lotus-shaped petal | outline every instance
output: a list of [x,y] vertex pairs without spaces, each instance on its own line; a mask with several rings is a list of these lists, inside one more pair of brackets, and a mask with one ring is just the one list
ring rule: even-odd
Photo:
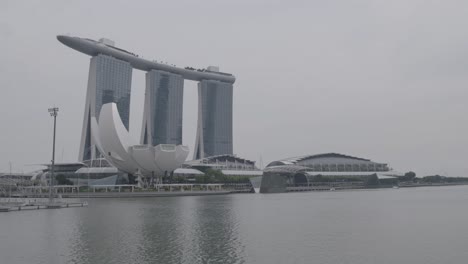
[[165,175],[180,167],[187,158],[189,151],[188,147],[180,145],[164,144],[155,146],[147,145],[139,145],[135,144],[122,122],[115,103],[109,103],[102,106],[98,123],[94,117],[91,122],[92,135],[98,149],[107,160],[113,165],[124,172],[133,173],[139,172],[146,176],[153,175]]

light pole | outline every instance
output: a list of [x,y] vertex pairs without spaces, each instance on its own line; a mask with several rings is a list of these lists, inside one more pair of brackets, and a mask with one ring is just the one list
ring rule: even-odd
[[[10,160],[9,164],[10,172],[9,179],[13,179],[12,172],[12,164]],[[9,187],[9,198],[11,198],[11,187],[12,181],[9,181],[8,185]]]
[[49,202],[52,202],[53,200],[52,188],[53,184],[54,177],[54,173],[55,153],[55,148],[56,128],[56,119],[58,112],[59,109],[56,107],[52,108],[49,108],[48,111],[50,114],[54,119],[53,139],[53,147],[51,165],[50,175],[49,190]]

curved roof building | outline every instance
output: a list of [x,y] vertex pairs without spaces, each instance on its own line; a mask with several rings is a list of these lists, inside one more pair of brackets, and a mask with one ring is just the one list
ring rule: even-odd
[[389,171],[388,165],[385,163],[380,163],[374,162],[368,159],[360,158],[342,154],[336,153],[325,153],[323,154],[309,155],[284,159],[277,161],[272,162],[266,166],[268,167],[282,165],[295,165],[307,167],[311,171],[329,171],[343,172],[347,171],[349,172],[356,171],[354,172],[367,171]]
[[324,183],[320,181],[327,181],[327,186],[329,182],[335,182],[339,181],[341,185],[350,185],[346,187],[364,187],[364,183],[370,176],[377,176],[378,179],[393,179],[403,175],[390,169],[386,163],[380,163],[365,159],[337,153],[325,153],[323,154],[309,155],[284,159],[272,162],[264,169],[260,191],[264,193],[293,191],[298,189],[299,186],[301,190],[311,190]]
[[255,161],[250,160],[239,157],[235,155],[219,155],[215,156],[212,156],[201,159],[188,161],[183,164],[192,167],[206,167],[216,169],[227,170],[231,169],[238,170],[258,170],[255,165]]

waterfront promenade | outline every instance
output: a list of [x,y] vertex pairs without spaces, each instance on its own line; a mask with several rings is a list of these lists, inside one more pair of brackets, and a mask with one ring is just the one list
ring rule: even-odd
[[[63,185],[53,186],[54,196],[65,198],[117,198],[140,197],[160,197],[183,196],[221,195],[233,193],[247,193],[251,192],[252,188],[250,184],[159,184],[149,188],[141,188],[136,185],[103,185],[85,186]],[[44,198],[48,197],[48,187],[44,186],[30,186],[12,193],[12,197],[39,198]]]

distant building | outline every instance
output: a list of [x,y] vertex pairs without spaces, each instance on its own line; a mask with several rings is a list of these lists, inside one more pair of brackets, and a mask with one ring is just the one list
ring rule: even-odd
[[[121,172],[116,168],[111,166],[105,159],[97,159],[92,162],[87,164],[79,162],[71,163],[56,163],[54,167],[54,177],[62,177],[70,181],[73,185],[78,186],[109,185],[124,184],[128,184],[129,182],[128,174]],[[47,185],[50,180],[50,164],[43,164],[47,168],[35,173],[33,179],[41,182]],[[54,185],[58,184],[56,180]]]
[[140,143],[155,146],[161,144],[169,144],[182,145],[183,97],[183,91],[184,79],[179,75],[161,71],[152,70],[146,73],[146,86],[142,133],[141,139]]
[[165,176],[171,173],[182,165],[186,159],[189,153],[188,147],[182,145],[168,144],[159,144],[155,146],[149,144],[137,145],[124,126],[115,103],[103,104],[99,119],[99,124],[93,116],[91,123],[93,134],[93,138],[99,151],[106,160],[121,171],[134,175],[139,175],[143,177]]
[[336,153],[324,153],[326,154],[310,155],[284,159],[272,162],[266,166],[269,167],[283,165],[293,165],[307,167],[308,171],[315,172],[369,172],[367,171],[376,172],[382,172],[390,170],[387,164],[374,162],[370,160]]
[[326,154],[310,155],[285,159],[272,162],[265,168],[261,183],[260,192],[266,193],[273,192],[286,192],[289,188],[293,188],[297,186],[310,186],[311,183],[318,181],[324,177],[330,179],[340,181],[352,180],[354,179],[363,181],[372,175],[376,175],[380,179],[389,179],[398,177],[403,175],[390,169],[386,163],[382,163],[374,162],[370,160],[336,153],[324,153]]
[[190,67],[180,68],[173,65],[152,60],[147,60],[129,51],[116,47],[114,41],[103,38],[97,41],[91,39],[60,35],[56,38],[66,46],[91,56],[91,62],[89,70],[87,94],[79,157],[80,162],[101,157],[91,132],[91,123],[92,117],[98,119],[102,105],[109,103],[116,103],[120,117],[127,131],[129,130],[131,81],[133,68],[146,72],[146,90],[143,122],[140,142],[144,145],[154,146],[162,144],[182,145],[182,122],[183,88],[184,80],[198,81],[199,101],[195,159],[200,159],[210,156],[233,153],[232,128],[233,85],[235,78],[232,74],[220,72],[218,66],[210,66],[205,69],[197,69]]
[[208,169],[212,169],[219,170],[225,175],[232,176],[243,176],[248,177],[261,176],[263,172],[255,166],[255,161],[253,161],[238,157],[234,155],[218,155],[196,160],[188,161],[184,163],[184,168],[190,168],[198,170],[203,172]]
[[[125,184],[136,184],[137,179],[113,166],[104,158],[94,160],[90,160],[83,163],[79,162],[69,163],[56,163],[54,167],[54,173],[55,177],[62,176],[73,183],[74,186],[91,186],[108,185],[106,186]],[[224,175],[238,177],[257,177],[262,175],[262,171],[255,166],[255,162],[232,155],[221,155],[197,160],[187,161],[182,168],[175,169],[170,177],[179,176],[189,179],[192,179],[205,173],[207,169],[211,169],[220,170]],[[26,177],[29,182],[31,180],[41,182],[45,185],[49,184],[50,174],[50,164],[43,164],[46,168],[27,175],[22,175],[16,174],[8,179],[16,178],[18,179]],[[5,173],[4,178],[4,183],[8,181]],[[2,182],[2,174],[0,174],[0,186]]]
[[201,159],[212,156],[227,154],[233,154],[233,115],[232,111],[233,107],[233,84],[210,80],[202,80],[198,85],[199,100],[198,113],[198,119],[197,134],[194,153],[194,159]]
[[86,96],[84,116],[79,156],[79,160],[82,161],[93,159],[99,156],[95,144],[91,135],[91,118],[94,117],[98,118],[102,105],[109,103],[116,103],[120,115],[125,128],[129,130],[130,108],[131,85],[132,77],[132,67],[128,62],[116,59],[110,56],[100,54],[91,58],[89,71],[87,92]]
[[8,195],[8,194],[11,189],[11,188],[15,188],[19,186],[25,186],[32,185],[33,181],[31,180],[34,175],[34,173],[0,173],[0,197]]

